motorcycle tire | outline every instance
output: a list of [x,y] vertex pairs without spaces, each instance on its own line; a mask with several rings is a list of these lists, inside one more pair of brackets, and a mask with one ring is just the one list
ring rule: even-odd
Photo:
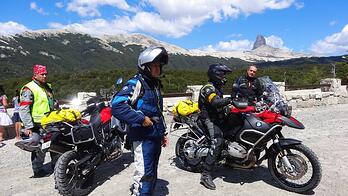
[[191,138],[196,138],[196,136],[194,134],[190,133],[185,133],[180,137],[176,143],[175,154],[176,152],[176,158],[175,163],[176,161],[176,166],[187,171],[194,172],[202,172],[203,168],[202,163],[203,165],[203,158],[201,158],[191,159],[186,156],[184,152],[185,144],[190,140],[194,140]]
[[[321,180],[322,174],[322,170],[321,165],[318,158],[312,150],[306,146],[302,144],[297,144],[299,145],[282,146],[283,150],[293,168],[294,172],[289,172],[279,157],[281,156],[279,151],[272,152],[268,160],[268,168],[271,175],[281,187],[289,191],[300,193],[306,193],[312,190],[318,186]],[[302,179],[310,179],[303,182],[299,181]],[[308,173],[308,178],[305,177]]]
[[61,195],[85,195],[89,194],[92,189],[93,182],[94,176],[94,172],[92,171],[85,175],[81,174],[81,169],[76,170],[75,165],[78,161],[78,155],[76,151],[72,150],[66,152],[60,156],[55,166],[54,174],[54,178],[56,187]]

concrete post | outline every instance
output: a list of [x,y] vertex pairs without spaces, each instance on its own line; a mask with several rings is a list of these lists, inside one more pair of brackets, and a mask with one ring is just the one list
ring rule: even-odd
[[187,86],[186,94],[187,93],[192,93],[192,101],[198,101],[199,95],[199,93],[200,89],[204,86],[202,85],[191,85]]
[[333,78],[325,78],[327,79],[323,79],[320,81],[320,85],[324,84],[328,84],[331,86],[327,87],[323,87],[320,89],[324,92],[335,92],[340,90],[341,86],[341,79]]

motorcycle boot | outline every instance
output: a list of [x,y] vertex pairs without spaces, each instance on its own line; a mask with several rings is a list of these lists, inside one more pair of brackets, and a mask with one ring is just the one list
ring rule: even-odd
[[210,172],[206,171],[203,171],[201,176],[200,183],[201,184],[207,188],[213,190],[217,189],[216,188],[216,187],[214,183],[211,175]]
[[214,190],[216,189],[216,187],[213,181],[213,179],[211,175],[211,171],[213,171],[215,165],[216,159],[216,158],[212,152],[210,152],[206,158],[206,159],[203,165],[204,169],[201,175],[200,183],[204,186],[209,189]]

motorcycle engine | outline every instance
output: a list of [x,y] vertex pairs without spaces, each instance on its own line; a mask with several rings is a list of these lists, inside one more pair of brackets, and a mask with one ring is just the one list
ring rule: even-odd
[[227,143],[228,147],[227,145],[227,150],[230,156],[238,158],[245,158],[247,156],[247,152],[245,148],[236,142],[229,142]]

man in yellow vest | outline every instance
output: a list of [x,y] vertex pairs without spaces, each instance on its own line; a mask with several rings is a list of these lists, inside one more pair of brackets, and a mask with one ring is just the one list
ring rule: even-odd
[[[45,157],[45,153],[40,150],[34,150],[35,145],[37,147],[40,140],[40,136],[41,120],[45,113],[46,113],[54,109],[54,103],[53,94],[51,86],[47,81],[47,73],[46,66],[36,64],[33,68],[33,74],[32,81],[24,85],[21,90],[20,95],[20,106],[19,111],[20,117],[22,121],[26,131],[26,135],[30,136],[30,141],[29,152],[31,145],[33,148],[31,156],[32,168],[34,173],[33,177],[36,178],[48,176],[51,172],[44,169],[43,165]],[[56,157],[51,155],[51,162],[53,168]]]

